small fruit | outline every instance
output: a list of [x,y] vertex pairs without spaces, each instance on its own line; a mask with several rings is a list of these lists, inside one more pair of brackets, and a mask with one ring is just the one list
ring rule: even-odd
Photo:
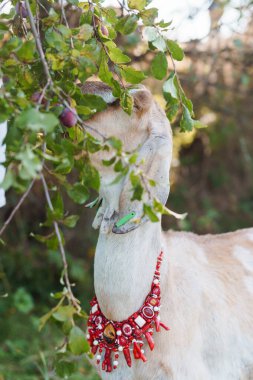
[[108,37],[109,36],[109,32],[106,26],[105,25],[101,25],[101,32],[104,36]]
[[25,1],[19,1],[16,5],[15,10],[16,8],[16,13],[20,15],[23,18],[27,18],[28,14],[25,3],[23,2]]
[[71,108],[65,108],[62,112],[59,117],[62,124],[66,127],[70,128],[74,126],[77,122],[77,114],[75,109]]
[[[41,92],[35,92],[31,97],[31,101],[35,103],[38,103],[42,94]],[[46,99],[43,97],[41,101],[41,104],[45,105],[46,103]]]

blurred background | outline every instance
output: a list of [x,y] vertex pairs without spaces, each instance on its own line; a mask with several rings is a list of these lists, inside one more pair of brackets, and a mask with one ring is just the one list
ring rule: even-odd
[[[173,123],[174,143],[174,154],[171,172],[171,192],[167,207],[177,212],[188,212],[188,217],[180,222],[168,216],[163,219],[164,229],[186,230],[202,234],[209,233],[220,233],[253,226],[253,30],[253,1],[219,0],[215,1],[195,0],[181,0],[175,4],[166,0],[155,0],[149,5],[159,8],[159,18],[173,21],[168,35],[179,40],[184,49],[186,56],[183,62],[176,66],[187,94],[193,102],[197,118],[210,126],[206,129],[181,134],[177,126],[177,120]],[[0,294],[9,296],[0,298],[0,380],[19,380],[58,379],[52,372],[53,350],[60,345],[62,337],[57,325],[49,323],[39,334],[38,329],[39,318],[56,304],[49,294],[61,289],[59,278],[62,266],[58,251],[51,247],[47,248],[33,239],[31,233],[40,233],[40,223],[45,219],[44,210],[45,200],[39,184],[34,188],[3,236],[7,246],[0,246]],[[90,226],[96,212],[73,204],[66,198],[66,207],[71,213],[80,215],[80,219],[75,229],[65,231],[65,236],[71,280],[76,283],[75,291],[85,310],[89,310],[88,300],[93,297],[93,262],[97,234]],[[118,37],[118,42],[132,57],[134,66],[148,73],[153,54],[142,40],[141,33]],[[94,380],[98,379],[84,360],[80,365],[80,373],[70,377],[71,380]],[[20,197],[10,191],[7,195],[7,204],[0,212],[1,226]],[[151,90],[159,103],[163,106],[162,82],[151,78],[145,83]],[[119,7],[120,1],[105,1],[106,5]]]

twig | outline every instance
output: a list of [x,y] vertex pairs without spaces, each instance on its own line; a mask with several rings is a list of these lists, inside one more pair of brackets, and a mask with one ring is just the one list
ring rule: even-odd
[[[66,16],[65,10],[64,7],[63,0],[60,0],[61,8],[62,15],[66,25],[68,29],[70,29],[69,26]],[[74,45],[72,37],[70,35],[70,40],[71,48],[74,49]]]
[[31,190],[36,179],[35,177],[31,182],[24,194],[22,196],[17,204],[7,219],[4,223],[0,231],[0,236],[1,236],[7,227],[8,225],[11,221],[18,210],[26,198]]
[[32,33],[35,39],[39,55],[40,55],[41,61],[43,65],[44,70],[47,80],[47,81],[51,86],[53,83],[53,82],[50,74],[48,65],[45,57],[40,38],[36,29],[36,28],[30,6],[29,1],[30,0],[25,0],[26,7],[28,14],[29,19],[32,31]]
[[[65,284],[67,288],[69,296],[69,298],[72,304],[77,310],[79,312],[81,309],[79,302],[74,296],[72,291],[68,273],[68,265],[66,257],[66,255],[58,223],[55,220],[53,223],[60,250],[60,252],[63,264],[64,270],[64,276]],[[53,212],[54,210],[50,196],[48,187],[45,178],[43,174],[41,174],[41,179],[43,186],[46,199],[49,209]]]

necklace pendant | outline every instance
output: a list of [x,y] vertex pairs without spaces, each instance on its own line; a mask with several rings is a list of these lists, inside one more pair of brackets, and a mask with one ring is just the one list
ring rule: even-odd
[[[160,321],[160,315],[159,317],[161,296],[160,289],[160,267],[162,260],[163,253],[161,252],[157,260],[156,269],[151,286],[151,289],[140,309],[126,320],[119,322],[109,320],[105,317],[100,308],[96,296],[91,302],[91,309],[88,321],[88,333],[87,338],[90,345],[92,354],[96,354],[99,349],[99,353],[96,357],[98,366],[102,359],[102,370],[109,372],[118,367],[118,362],[119,354],[123,352],[124,357],[128,366],[132,367],[132,360],[130,350],[132,350],[134,358],[137,360],[147,361],[143,348],[144,343],[143,339],[146,340],[151,351],[153,351],[155,345],[153,337],[153,331],[160,332],[160,326],[169,331],[168,327]],[[116,359],[112,361],[111,357],[114,352]]]

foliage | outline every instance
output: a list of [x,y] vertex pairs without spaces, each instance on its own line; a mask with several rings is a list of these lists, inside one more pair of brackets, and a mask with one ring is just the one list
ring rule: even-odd
[[[32,237],[52,251],[58,250],[63,263],[63,268],[60,280],[63,287],[53,294],[54,303],[51,310],[45,312],[36,325],[41,330],[49,323],[56,323],[60,330],[64,341],[56,350],[53,373],[59,377],[72,379],[77,370],[77,358],[89,352],[83,327],[87,317],[77,296],[73,294],[73,287],[70,281],[65,248],[65,229],[75,227],[79,217],[75,214],[69,214],[66,207],[67,197],[80,206],[99,190],[99,175],[92,165],[92,154],[101,150],[113,150],[114,158],[103,165],[114,165],[116,182],[130,172],[133,191],[132,199],[142,201],[147,182],[153,187],[152,178],[145,178],[140,168],[136,164],[136,152],[123,152],[122,143],[113,137],[107,139],[94,133],[85,122],[95,113],[104,110],[107,106],[103,99],[94,95],[83,95],[80,85],[94,75],[112,88],[113,95],[120,100],[121,107],[130,115],[133,107],[133,100],[128,89],[153,75],[158,80],[166,79],[163,86],[163,93],[166,104],[166,112],[169,120],[178,120],[182,131],[190,131],[204,126],[194,119],[193,104],[186,95],[177,72],[175,61],[182,61],[185,55],[178,43],[168,38],[167,33],[170,29],[170,23],[157,20],[158,9],[148,7],[150,2],[146,0],[139,1],[129,0],[128,5],[119,12],[112,8],[105,8],[100,1],[76,3],[70,0],[64,9],[59,3],[45,0],[41,3],[25,0],[22,4],[27,12],[26,16],[18,11],[13,0],[10,13],[0,15],[0,75],[4,83],[0,91],[0,121],[8,120],[8,133],[5,141],[7,146],[7,174],[2,186],[6,190],[13,189],[23,194],[30,185],[39,180],[47,202],[40,231],[33,231]],[[144,33],[146,50],[155,54],[150,67],[144,72],[131,66],[131,50],[127,44],[123,50],[117,39],[125,37],[131,46],[131,36],[139,43],[140,28]],[[29,316],[36,305],[30,293],[20,284],[13,298],[16,311]],[[154,222],[158,221],[158,215],[170,212],[153,198],[150,203],[143,205],[143,212]],[[75,111],[67,123],[62,116],[64,110]],[[168,61],[172,64],[173,70],[169,69]],[[45,360],[41,360],[45,368]],[[73,10],[69,4],[74,4]]]
[[[76,228],[78,221],[78,210],[71,202],[81,206],[99,191],[99,175],[92,166],[92,154],[98,150],[111,149],[114,153],[113,159],[103,165],[113,165],[117,180],[129,172],[133,188],[133,199],[141,200],[145,191],[146,180],[152,187],[152,179],[142,177],[140,169],[136,167],[136,152],[123,152],[122,143],[114,138],[105,141],[87,128],[86,120],[95,113],[106,109],[106,104],[100,97],[82,94],[79,84],[94,76],[110,86],[125,112],[131,114],[133,103],[127,85],[134,86],[146,79],[154,77],[160,81],[165,102],[167,116],[184,132],[204,127],[203,123],[195,120],[192,103],[186,94],[191,93],[198,112],[204,103],[196,89],[185,81],[184,74],[177,71],[176,61],[182,62],[184,54],[178,43],[167,37],[172,24],[157,20],[157,9],[148,7],[149,1],[128,1],[128,8],[119,10],[107,8],[99,1],[81,3],[78,9],[73,7],[81,23],[68,25],[64,16],[64,11],[56,2],[44,3],[43,10],[32,0],[30,4],[33,15],[39,14],[41,43],[45,58],[39,53],[31,27],[32,21],[16,14],[14,10],[15,0],[11,12],[0,16],[0,48],[1,76],[5,82],[0,93],[0,121],[10,120],[7,138],[7,175],[2,187],[23,193],[35,178],[41,184],[40,199],[44,190],[51,200],[41,218],[41,229],[30,225],[27,234],[32,230],[35,241],[29,240],[29,244],[37,247],[31,259],[33,271],[37,271],[36,256],[39,242],[44,243],[51,255],[47,262],[50,267],[60,248],[67,245],[72,228]],[[87,365],[83,358],[88,349],[84,336],[87,306],[78,301],[86,292],[88,287],[71,261],[71,256],[65,251],[69,268],[63,270],[59,287],[57,276],[61,269],[60,254],[54,277],[40,295],[43,299],[43,307],[37,309],[34,283],[30,290],[23,286],[24,278],[17,282],[11,297],[1,299],[13,330],[8,339],[4,337],[4,348],[0,354],[4,364],[7,356],[12,355],[28,372],[20,375],[20,379],[39,378],[34,373],[34,359],[41,369],[43,378],[57,378],[67,376],[72,380],[89,379]],[[176,209],[188,210],[195,185],[202,186],[199,178],[200,164],[205,157],[195,152],[195,143],[202,137],[201,132],[181,149],[180,164],[181,178],[188,182],[186,186],[179,181],[177,191],[172,191],[171,201]],[[179,228],[190,229],[194,226],[201,231],[221,231],[231,225],[231,221],[218,202],[215,206],[210,200],[211,196],[199,193],[190,221],[179,221]],[[219,163],[224,159],[222,147],[217,154],[221,141],[229,138],[223,130],[232,128],[226,118],[226,128],[208,131],[209,147],[217,153],[214,167],[209,173],[206,182],[213,192],[221,185],[219,181],[227,181],[224,172],[229,172]],[[153,57],[144,70],[138,70],[131,50],[136,43],[145,45],[145,53],[150,53]],[[75,108],[79,117],[74,127],[68,128],[58,120],[65,108]],[[158,220],[157,214],[169,212],[154,201],[152,205],[144,203],[144,211],[154,223]],[[240,206],[246,216],[252,208],[252,200],[241,197]],[[68,274],[83,290],[74,295],[72,283],[68,284]],[[22,336],[21,343],[14,335],[27,322],[28,329]],[[34,335],[35,344],[29,352],[29,335]],[[197,71],[191,74],[195,85],[200,75]],[[234,109],[236,102],[227,101],[227,108]],[[232,226],[245,226],[245,220],[240,220]],[[204,101],[211,105],[212,91]],[[145,40],[140,42],[139,31],[141,27]],[[11,379],[14,373],[10,371],[4,376]],[[19,352],[29,353],[27,361]],[[187,149],[192,149],[191,161],[187,154]],[[21,264],[22,271],[26,264],[25,257]],[[69,14],[69,6],[64,10],[67,18]],[[11,263],[5,262],[4,267],[9,269]],[[53,361],[53,347],[57,347]],[[216,103],[221,103],[221,93]],[[53,295],[48,301],[48,295],[53,291]],[[189,201],[185,207],[183,199]],[[34,100],[35,92],[40,95]],[[246,73],[243,83],[247,83]],[[194,49],[187,54],[194,54]],[[47,342],[52,335],[52,342]],[[44,258],[38,256],[43,263]]]

